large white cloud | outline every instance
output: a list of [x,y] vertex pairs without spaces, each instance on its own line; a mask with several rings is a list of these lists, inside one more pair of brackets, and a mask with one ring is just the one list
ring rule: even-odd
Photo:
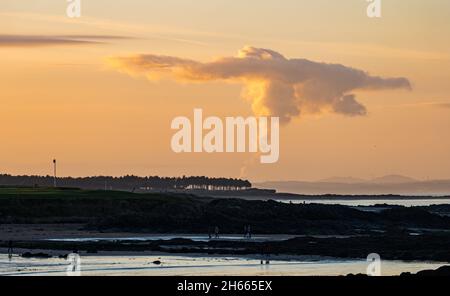
[[370,75],[364,71],[338,64],[331,64],[316,62],[304,59],[289,59],[272,50],[250,47],[245,47],[234,57],[226,57],[210,62],[205,63],[177,57],[149,54],[121,57],[110,57],[110,63],[121,71],[125,71],[133,75],[140,74],[155,78],[167,75],[172,78],[187,81],[206,81],[224,80],[238,82],[244,84],[243,96],[252,102],[253,111],[258,115],[264,115],[279,116],[282,122],[287,122],[303,113],[312,113],[328,111],[350,116],[363,115],[367,112],[365,106],[358,102],[353,92],[357,90],[410,89],[411,85],[407,78],[386,78]]

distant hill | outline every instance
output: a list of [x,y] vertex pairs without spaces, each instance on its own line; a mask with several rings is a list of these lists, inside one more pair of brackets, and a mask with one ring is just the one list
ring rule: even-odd
[[254,186],[263,189],[275,189],[279,192],[307,195],[323,195],[327,194],[346,195],[387,195],[391,194],[398,195],[434,195],[445,196],[450,195],[450,180],[434,180],[420,181],[408,177],[397,175],[390,175],[369,180],[366,180],[348,177],[342,178],[336,177],[313,182],[301,181],[285,181],[271,182],[255,183]]
[[418,180],[406,176],[398,175],[386,175],[388,176],[384,176],[375,178],[369,180],[360,178],[350,177],[333,177],[319,180],[316,182],[329,183],[342,183],[346,184],[367,183],[390,184],[396,184],[405,183],[418,182]]
[[330,178],[322,179],[317,182],[332,183],[348,183],[346,184],[362,183],[367,182],[367,180],[361,178],[347,177],[332,177]]
[[418,180],[408,177],[400,175],[388,175],[381,177],[372,179],[370,182],[374,183],[387,184],[396,184],[407,183],[418,182]]

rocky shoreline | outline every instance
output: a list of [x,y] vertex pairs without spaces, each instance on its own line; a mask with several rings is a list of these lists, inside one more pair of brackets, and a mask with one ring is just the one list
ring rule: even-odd
[[[349,259],[365,259],[371,253],[378,253],[383,260],[417,261],[446,263],[450,261],[450,205],[440,205],[425,207],[380,206],[359,208],[336,205],[306,204],[290,204],[273,201],[230,199],[218,199],[180,194],[137,194],[126,192],[89,191],[70,189],[40,189],[24,191],[18,190],[13,194],[0,192],[0,252],[7,249],[12,242],[14,249],[20,249],[25,256],[46,256],[51,250],[65,254],[76,251],[86,254],[100,254],[104,252],[124,253],[128,252],[147,253],[227,255],[246,256],[316,256]],[[285,235],[285,239],[271,240],[243,239],[243,229],[250,224],[252,233],[259,235]],[[213,227],[220,227],[220,233],[235,234],[242,239],[207,239]],[[158,234],[178,234],[171,239],[122,239],[127,238],[145,237],[147,233]],[[105,240],[75,240],[69,241],[64,239],[89,237],[110,238]],[[192,240],[187,234],[200,235],[206,239]]]
[[[450,235],[440,233],[417,236],[406,234],[393,234],[335,238],[300,237],[279,241],[224,240],[198,241],[182,238],[167,240],[136,241],[124,240],[80,241],[52,241],[46,240],[14,241],[14,247],[29,250],[56,250],[68,252],[76,251],[94,254],[107,251],[112,252],[152,252],[186,254],[233,255],[275,255],[322,256],[351,259],[365,259],[369,253],[377,253],[385,260],[445,262],[450,262],[450,253],[448,249],[450,242]],[[0,240],[0,248],[8,248],[8,242]]]

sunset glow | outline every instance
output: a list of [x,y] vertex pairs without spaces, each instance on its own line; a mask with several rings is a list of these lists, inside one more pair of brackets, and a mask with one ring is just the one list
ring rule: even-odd
[[[366,1],[309,1],[287,0],[281,5],[276,1],[202,1],[194,6],[191,1],[178,0],[160,1],[83,1],[82,17],[71,19],[65,15],[66,1],[38,0],[3,0],[0,4],[0,131],[3,137],[0,153],[1,172],[15,174],[52,174],[51,159],[58,158],[61,175],[72,176],[133,174],[170,176],[195,175],[245,177],[255,181],[272,180],[315,180],[336,176],[370,178],[391,174],[400,174],[419,179],[450,179],[450,138],[447,131],[450,126],[450,31],[448,24],[449,1],[431,0],[385,1],[382,19],[371,19],[366,16]],[[280,132],[280,160],[275,164],[263,164],[253,161],[252,153],[221,154],[175,154],[170,148],[172,120],[179,116],[190,116],[195,108],[203,108],[205,116],[279,116],[282,124]]]

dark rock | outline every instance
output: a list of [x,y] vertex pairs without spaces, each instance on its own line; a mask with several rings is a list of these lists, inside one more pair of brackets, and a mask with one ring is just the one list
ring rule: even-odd
[[27,252],[20,255],[24,258],[35,258],[44,259],[51,258],[52,256],[48,254],[44,253],[33,253]]
[[421,271],[416,274],[412,274],[408,272],[406,273],[402,273],[401,275],[402,277],[411,276],[423,276],[427,277],[434,276],[450,276],[450,266],[443,266],[435,270],[425,270]]
[[443,266],[436,270],[428,270],[422,271],[417,273],[418,276],[450,276],[450,266]]

